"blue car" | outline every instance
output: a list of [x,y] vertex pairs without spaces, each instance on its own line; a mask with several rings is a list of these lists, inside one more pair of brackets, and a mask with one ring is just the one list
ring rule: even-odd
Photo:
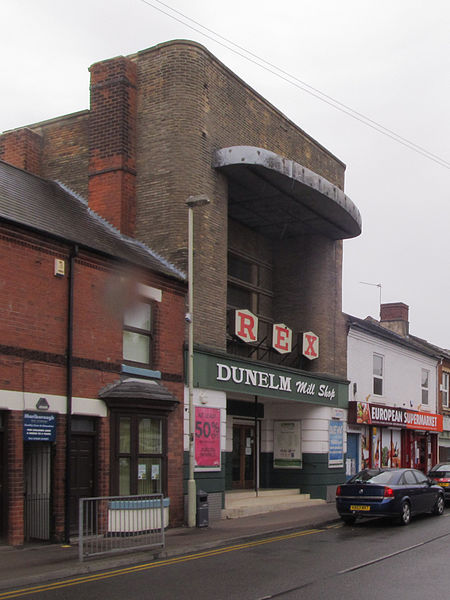
[[382,468],[380,469],[364,469],[354,476],[344,484],[338,486],[336,493],[336,508],[342,520],[348,524],[352,524],[360,517],[390,517],[398,519],[402,525],[408,525],[412,516],[422,513],[431,513],[438,516],[443,514],[445,503],[443,489],[418,470],[408,468],[396,469]]

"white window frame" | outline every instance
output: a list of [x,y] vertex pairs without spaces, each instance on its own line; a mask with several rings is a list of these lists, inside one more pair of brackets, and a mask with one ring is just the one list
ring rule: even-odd
[[429,402],[429,390],[430,370],[422,368],[421,373],[421,401],[422,405],[428,406]]
[[444,371],[442,373],[441,393],[442,403],[442,407],[445,408],[449,408],[449,385],[450,375],[448,372]]
[[[373,353],[372,362],[372,387],[373,395],[378,396],[383,396],[384,392],[384,356],[378,353]],[[375,373],[375,358],[381,359],[381,375]],[[375,381],[381,381],[381,393],[375,392]]]

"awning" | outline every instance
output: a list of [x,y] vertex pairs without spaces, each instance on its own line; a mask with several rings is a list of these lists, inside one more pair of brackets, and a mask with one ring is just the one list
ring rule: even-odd
[[360,213],[354,204],[337,186],[300,164],[264,149],[248,146],[235,146],[217,150],[214,155],[213,166],[227,175],[229,186],[228,194],[229,200],[228,205],[229,217],[273,239],[282,239],[307,234],[321,234],[331,239],[343,239],[356,237],[361,233],[362,225]]
[[110,407],[147,408],[162,410],[166,412],[174,410],[179,403],[179,401],[170,391],[157,381],[133,378],[128,378],[123,380],[119,380],[108,385],[99,391],[99,397]]

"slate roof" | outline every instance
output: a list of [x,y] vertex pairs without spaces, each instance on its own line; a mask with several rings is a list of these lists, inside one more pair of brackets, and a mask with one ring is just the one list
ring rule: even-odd
[[62,241],[77,244],[81,247],[137,266],[152,270],[181,281],[186,281],[186,275],[141,242],[123,235],[115,228],[88,207],[87,202],[62,184],[39,177],[0,160],[0,219],[34,230]]
[[371,317],[367,317],[363,319],[349,315],[345,315],[349,326],[353,326],[370,334],[386,340],[400,345],[435,358],[439,358],[448,354],[448,350],[443,349],[436,346],[423,339],[411,335],[403,336],[379,324],[380,323]]

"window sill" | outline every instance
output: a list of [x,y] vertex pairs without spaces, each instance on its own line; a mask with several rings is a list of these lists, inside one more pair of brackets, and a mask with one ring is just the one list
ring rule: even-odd
[[161,372],[153,370],[140,367],[135,367],[128,365],[122,364],[122,373],[125,373],[133,375],[137,375],[142,377],[146,377],[156,379],[161,379]]

